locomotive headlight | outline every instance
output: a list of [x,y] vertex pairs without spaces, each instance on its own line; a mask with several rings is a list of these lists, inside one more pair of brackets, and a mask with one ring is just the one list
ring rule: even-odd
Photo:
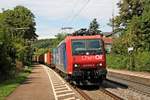
[[99,66],[102,66],[102,63],[99,63]]
[[78,67],[78,65],[76,64],[74,64],[74,67]]
[[78,64],[74,64],[75,69],[76,68],[81,66]]

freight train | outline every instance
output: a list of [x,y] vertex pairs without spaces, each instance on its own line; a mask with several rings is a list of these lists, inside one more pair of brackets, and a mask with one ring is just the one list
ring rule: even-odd
[[107,72],[106,67],[106,58],[105,54],[104,43],[102,37],[99,35],[92,35],[88,36],[67,36],[58,46],[58,47],[53,50],[53,63],[55,64],[56,68],[60,70],[67,75],[67,80],[71,82],[73,82],[78,85],[93,85],[100,84],[106,77]]
[[53,64],[54,66],[55,64],[55,68],[62,72],[66,75],[66,79],[70,82],[72,82],[77,85],[99,85],[106,77],[107,72],[106,67],[106,57],[105,53],[104,44],[103,38],[99,35],[90,35],[86,36],[68,36],[56,47],[58,48],[53,49],[52,54],[50,51],[36,58],[36,61],[50,65],[54,68]]
[[43,64],[47,64],[45,65],[51,66],[52,62],[52,53],[50,51],[50,50],[38,56],[34,55],[32,58],[33,63],[34,62],[37,62]]

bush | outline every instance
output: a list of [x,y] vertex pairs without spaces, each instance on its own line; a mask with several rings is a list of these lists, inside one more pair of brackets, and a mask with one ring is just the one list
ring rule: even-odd
[[135,70],[140,71],[146,71],[150,72],[150,52],[140,52],[136,55],[135,56]]
[[[146,52],[142,52],[134,53],[134,54],[130,56],[129,55],[125,56],[127,55],[112,54],[108,54],[106,58],[107,58],[107,66],[108,68],[119,69],[125,69],[135,71],[145,71],[150,72],[150,52],[148,52],[144,51]],[[131,62],[130,60],[132,60],[132,65],[130,64]]]
[[31,73],[32,71],[32,67],[25,66],[24,71],[26,73]]
[[28,72],[23,72],[23,71],[19,73],[16,75],[17,76],[12,79],[6,80],[0,83],[0,100],[5,100],[6,98],[4,97],[6,97],[12,93],[18,85],[19,85],[24,82],[27,77],[29,74]]
[[0,56],[0,81],[2,81],[10,78],[14,76],[15,72],[15,65],[11,57],[8,55],[6,46],[4,45],[0,45],[0,53],[1,51]]
[[128,57],[122,55],[118,55],[111,54],[107,55],[106,59],[107,59],[106,63],[107,61],[107,66],[108,68],[119,69],[126,69],[128,58]]

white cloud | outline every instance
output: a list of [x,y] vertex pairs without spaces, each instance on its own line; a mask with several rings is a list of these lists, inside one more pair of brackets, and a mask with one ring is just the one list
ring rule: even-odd
[[54,38],[57,32],[58,33],[60,30],[57,28],[51,28],[47,27],[43,27],[41,28],[37,28],[37,32],[39,32],[37,34],[39,35],[38,39],[50,38]]
[[[41,16],[43,17],[55,19],[60,18],[66,18],[68,16],[72,16],[75,14],[73,13],[78,14],[78,12],[88,0],[0,0],[1,1],[0,6],[2,8],[11,8],[17,5],[24,5],[30,8],[37,16],[41,17]],[[111,1],[114,1],[114,3],[118,2],[119,0],[90,0],[89,4],[84,8],[80,15],[80,16],[84,16],[86,18],[97,17],[101,16],[103,17],[107,17],[112,15],[113,2]]]
[[[10,9],[16,6],[17,5],[22,5],[28,8],[35,14],[36,18],[36,20],[39,20],[37,25],[37,33],[41,33],[39,35],[44,37],[44,34],[53,33],[55,33],[59,31],[60,27],[56,26],[52,27],[46,26],[45,25],[46,29],[42,29],[41,27],[44,27],[44,22],[40,22],[40,19],[55,20],[56,20],[56,24],[57,23],[59,23],[57,20],[65,20],[66,23],[68,23],[74,18],[73,20],[80,19],[80,18],[90,20],[94,18],[96,18],[99,20],[107,20],[112,17],[113,2],[114,4],[115,12],[115,16],[118,12],[118,10],[116,5],[115,4],[120,0],[90,0],[90,2],[84,7],[82,6],[86,4],[88,0],[0,0],[0,8]],[[78,12],[82,9],[80,8],[84,8],[79,14]],[[61,23],[59,24],[63,24],[65,23]],[[75,17],[73,16],[78,15]],[[78,24],[77,22],[76,24]]]

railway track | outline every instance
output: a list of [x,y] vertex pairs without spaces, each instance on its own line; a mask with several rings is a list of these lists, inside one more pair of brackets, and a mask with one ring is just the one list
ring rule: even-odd
[[[121,83],[117,81],[109,80],[107,78],[105,86],[103,87],[105,87],[110,91],[116,94],[117,95],[118,95],[124,99],[129,100],[127,99],[138,100],[150,100],[150,94],[147,92],[145,92],[140,90],[135,86],[137,85],[136,83],[134,87],[129,85],[127,85],[123,83]],[[108,85],[109,86],[111,86],[115,88],[117,87],[119,89],[115,89],[113,90],[114,89],[109,89]]]
[[[99,93],[98,93],[98,91],[92,90],[95,94],[104,94],[108,96],[111,97],[111,100],[128,100],[128,99],[132,99],[132,100],[150,100],[148,99],[149,97],[148,98],[147,97],[145,98],[145,97],[141,97],[141,99],[137,97],[136,97],[137,95],[144,94],[139,91],[138,91],[136,89],[135,90],[134,89],[127,86],[128,85],[122,84],[122,83],[115,82],[110,80],[106,80],[106,82],[112,83],[111,84],[107,84],[107,86],[103,85],[99,88]],[[78,87],[75,87],[75,89],[85,100],[106,100],[104,99],[106,97],[104,96],[104,98],[101,99],[102,98],[97,96],[97,98],[100,98],[100,99],[95,99],[93,98],[94,95],[90,94],[90,90],[89,90],[89,93],[86,93],[84,92],[84,89],[78,88]],[[123,89],[124,91],[130,91],[130,90],[133,91],[130,93],[135,92],[132,94],[137,93],[137,95],[135,95],[135,98],[134,95],[131,94],[131,95],[129,95],[124,92],[122,92],[121,90],[122,94],[124,94],[124,95],[128,95],[127,97],[124,97],[123,95],[117,94],[117,92],[111,91],[111,89],[110,88],[113,88],[114,89],[116,88],[116,91],[121,91],[118,89],[117,88],[120,88]],[[148,94],[145,94],[145,96],[150,96]],[[111,84],[115,84],[115,85],[111,85]],[[116,85],[117,85],[117,88],[116,88]],[[133,97],[133,98],[130,98]],[[109,89],[110,89],[110,90]],[[96,93],[97,92],[97,93]],[[124,94],[125,93],[125,94]],[[90,94],[90,95],[89,94]],[[138,99],[137,98],[138,98]],[[142,99],[143,98],[143,99]]]
[[[137,92],[141,94],[146,95],[150,97],[150,90],[148,90],[150,87],[146,86],[142,84],[136,83],[138,82],[129,81],[128,79],[128,84],[126,85],[125,83],[121,83],[117,81],[107,79],[107,80],[105,81],[110,82],[114,84],[116,84],[129,89],[130,90]],[[143,90],[146,89],[146,91]],[[126,81],[126,80],[125,79],[125,81]],[[140,85],[140,88],[139,86]],[[141,89],[142,88],[144,89]]]
[[118,84],[118,83],[125,84],[128,88],[128,89],[132,90],[136,92],[138,92],[144,95],[146,95],[150,97],[150,80],[147,78],[142,77],[142,75],[140,78],[140,74],[138,78],[138,76],[133,76],[129,74],[130,75],[124,74],[122,74],[118,73],[118,74],[114,72],[110,72],[109,74],[108,72],[107,78],[113,82],[114,82]]
[[84,92],[79,88],[75,87],[74,89],[86,100],[93,100],[91,97]]
[[[72,84],[71,87],[75,88],[73,89],[75,90],[86,100],[95,100],[93,98],[86,93],[80,88]],[[114,99],[112,100],[124,100],[122,98],[116,95],[102,87],[100,87],[99,89],[99,93],[101,91],[103,93],[112,98]],[[63,79],[64,77],[65,76],[61,74],[63,73],[59,74],[61,73],[57,71],[59,70],[54,69],[54,71],[58,73]]]
[[[112,98],[114,100],[124,100],[124,99],[116,95],[109,91],[104,88],[101,87],[101,89],[100,87],[98,92],[101,93],[101,92]],[[81,89],[75,86],[74,89],[86,100],[95,100],[93,98],[86,93]]]
[[111,97],[115,100],[124,100],[124,99],[120,97],[109,91],[103,88],[100,88],[100,92],[101,91]]
[[[108,80],[106,80],[106,84],[103,86],[104,85],[100,86],[101,87],[97,90],[99,90],[99,92],[94,90],[92,90],[93,94],[89,93],[92,92],[87,90],[87,92],[84,91],[84,89],[82,89],[73,85],[70,86],[73,87],[76,92],[83,98],[81,99],[90,100],[96,100],[92,97],[94,97],[94,95],[99,95],[100,93],[101,97],[99,96],[97,96],[97,100],[106,100],[103,97],[103,95],[107,95],[107,97],[112,98],[109,100],[122,100],[130,98],[130,97],[134,95],[131,95],[124,97],[124,95],[121,95],[117,93],[118,92],[119,92],[119,90],[121,94],[123,94],[127,92],[122,92],[123,89],[123,91],[130,91],[130,90],[138,94],[144,94],[140,92],[139,92],[135,89],[127,86],[127,85],[114,81]],[[61,74],[63,73],[59,74],[59,72],[55,70],[63,79],[64,77],[65,76]],[[122,89],[121,92],[119,89],[116,88],[120,88]],[[115,93],[113,90],[118,91],[116,92]],[[149,99],[145,99],[143,100],[147,100]],[[98,99],[101,98],[103,99]],[[132,99],[135,100],[137,99]],[[140,98],[139,100],[141,100]],[[108,86],[105,86],[106,85]],[[114,89],[112,90],[111,89],[112,89]]]
[[[114,100],[124,100],[124,99],[107,90],[104,88],[100,87],[98,91],[97,92],[97,93],[102,94],[102,93],[110,97]],[[75,90],[86,100],[94,100],[96,99],[92,98],[92,94],[91,96],[84,92],[84,90],[78,87],[73,85],[72,87],[75,89],[73,90]],[[98,99],[99,99],[99,98],[98,97]],[[100,100],[101,100],[101,99],[100,98]]]

